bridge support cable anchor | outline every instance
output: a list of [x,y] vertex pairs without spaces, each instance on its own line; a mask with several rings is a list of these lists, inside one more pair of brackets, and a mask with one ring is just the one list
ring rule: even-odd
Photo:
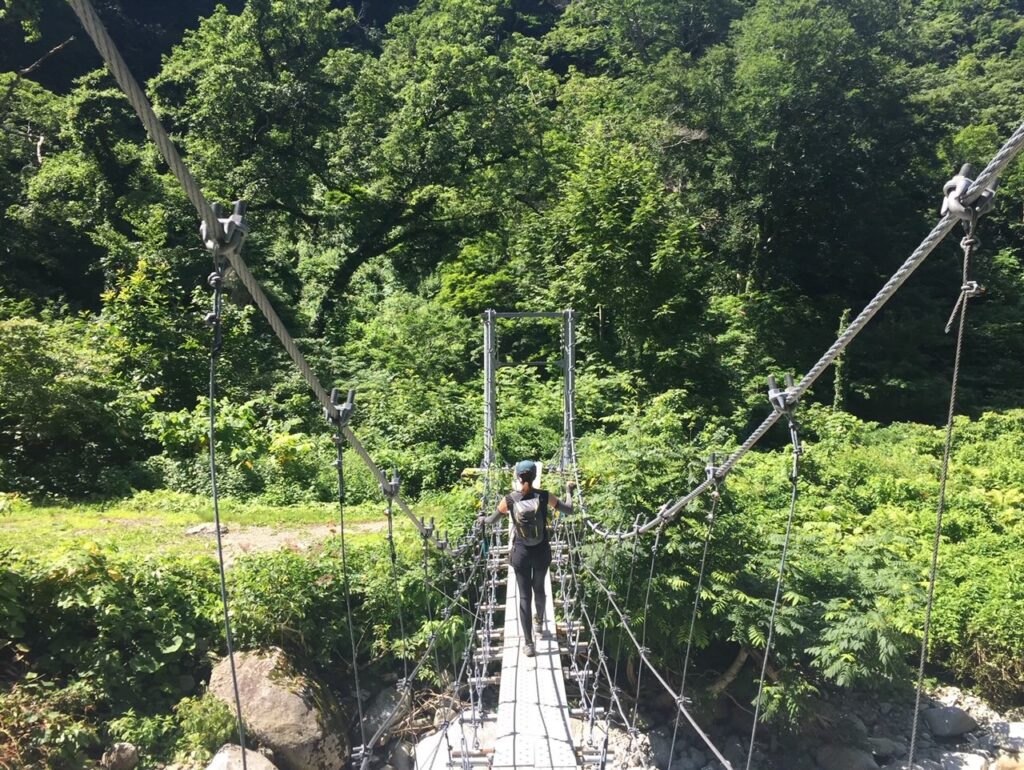
[[785,389],[779,388],[773,375],[768,377],[768,398],[773,408],[785,418],[789,429],[792,446],[792,462],[790,476],[791,490],[790,503],[774,595],[772,603],[764,652],[755,702],[755,709],[745,768],[750,770],[755,744],[757,728],[763,702],[765,680],[774,637],[777,613],[780,602],[799,490],[798,486],[800,462],[803,452],[800,436],[800,427],[795,415],[799,397],[791,376],[787,374],[785,378]]
[[243,201],[235,201],[232,217],[219,219],[222,212],[218,203],[212,208],[222,228],[215,236],[209,236],[205,221],[201,229],[202,242],[211,253],[213,261],[213,271],[208,278],[208,283],[213,291],[211,311],[203,318],[212,331],[209,357],[208,424],[209,468],[221,598],[227,655],[230,668],[237,726],[242,752],[242,769],[246,770],[246,737],[234,651],[234,644],[231,624],[220,518],[216,460],[216,411],[217,389],[216,369],[223,346],[223,291],[225,279],[225,268],[222,258],[229,253],[239,254],[249,229],[244,217],[246,205]]
[[944,185],[943,214],[947,211],[961,219],[966,234],[960,242],[963,258],[960,295],[945,328],[947,335],[956,322],[957,330],[943,453],[940,475],[935,528],[933,538],[925,612],[917,678],[908,765],[912,767],[915,759],[925,670],[926,665],[934,600],[951,452],[967,312],[969,301],[984,291],[976,282],[970,279],[972,258],[980,243],[976,231],[980,217],[992,209],[994,202],[994,187],[985,189],[980,196],[971,201],[966,191],[978,186],[977,181],[972,181],[973,172],[969,164],[965,164],[958,175]]

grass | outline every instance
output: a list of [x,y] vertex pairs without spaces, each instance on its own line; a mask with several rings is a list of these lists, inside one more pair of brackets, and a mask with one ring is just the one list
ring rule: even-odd
[[[9,496],[0,496],[0,543],[28,554],[42,555],[93,546],[112,551],[203,553],[215,553],[215,538],[186,536],[185,531],[193,526],[214,521],[210,498],[162,491],[137,493],[128,499],[99,503],[37,504]],[[233,535],[253,527],[268,528],[272,532],[300,533],[306,528],[338,526],[338,505],[325,503],[281,506],[227,499],[220,502],[220,519]],[[355,540],[382,537],[378,529],[367,525],[386,521],[383,503],[345,506],[346,534]],[[396,514],[396,529],[401,532],[413,528],[403,515]],[[290,545],[286,538],[281,546]]]

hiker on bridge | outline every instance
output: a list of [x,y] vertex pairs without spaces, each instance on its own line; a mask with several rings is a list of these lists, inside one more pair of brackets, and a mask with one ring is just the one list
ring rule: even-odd
[[[513,525],[513,539],[510,554],[510,563],[514,570],[518,589],[519,613],[524,642],[523,651],[529,657],[535,656],[534,632],[542,634],[545,614],[545,578],[552,559],[549,535],[552,525],[552,510],[567,514],[572,512],[571,502],[561,501],[547,490],[534,488],[537,472],[536,462],[524,460],[516,464],[515,475],[520,488],[503,497],[498,503],[496,513],[487,518],[492,522],[502,515],[511,515]],[[531,604],[536,608],[532,624],[530,616]],[[570,495],[573,486],[570,481]]]

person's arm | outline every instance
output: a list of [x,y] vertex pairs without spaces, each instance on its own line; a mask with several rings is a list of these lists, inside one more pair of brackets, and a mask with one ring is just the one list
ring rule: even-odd
[[508,513],[508,508],[506,498],[502,497],[498,504],[494,513],[488,515],[482,514],[477,518],[479,522],[487,524],[493,524],[504,515]]
[[555,495],[551,494],[549,498],[549,503],[554,509],[563,514],[568,515],[572,513],[573,507],[571,500],[567,502],[559,500]]

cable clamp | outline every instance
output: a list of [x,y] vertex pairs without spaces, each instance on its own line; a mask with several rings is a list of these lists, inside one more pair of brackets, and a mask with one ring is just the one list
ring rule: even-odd
[[400,478],[396,469],[392,469],[392,475],[390,481],[380,482],[381,490],[386,499],[392,500],[397,496],[400,485]]
[[940,212],[944,216],[949,214],[964,222],[968,222],[989,212],[993,208],[995,191],[994,187],[986,188],[972,201],[966,201],[965,197],[973,182],[974,171],[971,164],[964,164],[958,174],[944,184],[943,189],[943,201]]
[[977,281],[971,280],[963,284],[961,290],[966,298],[973,298],[985,293],[986,289],[985,287],[980,285]]
[[354,402],[356,390],[352,389],[348,391],[346,400],[341,402],[340,394],[341,392],[339,388],[333,388],[330,395],[331,409],[325,409],[325,419],[326,419],[340,429],[348,425],[354,413],[355,406]]
[[794,382],[791,375],[787,374],[785,377],[785,389],[779,388],[775,376],[769,375],[768,380],[768,400],[776,412],[786,415],[791,416],[795,410],[799,398],[795,394]]
[[226,253],[236,255],[240,254],[242,246],[249,232],[249,227],[245,216],[247,205],[244,200],[238,200],[233,203],[233,210],[231,216],[223,217],[223,208],[220,203],[213,203],[212,208],[214,216],[219,223],[221,232],[217,234],[209,233],[206,222],[202,222],[200,228],[200,235],[205,247],[218,256]]

